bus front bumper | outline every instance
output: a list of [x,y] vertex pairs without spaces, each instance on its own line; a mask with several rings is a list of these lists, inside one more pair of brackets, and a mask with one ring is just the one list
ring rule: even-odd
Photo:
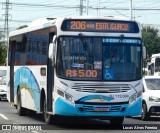
[[77,104],[73,105],[65,101],[64,99],[58,98],[53,104],[54,113],[55,115],[72,116],[85,116],[102,117],[100,116],[110,117],[115,116],[113,117],[120,116],[136,116],[141,114],[142,104],[141,98],[140,98],[135,102],[131,105],[127,104],[102,105],[95,105],[81,104]]

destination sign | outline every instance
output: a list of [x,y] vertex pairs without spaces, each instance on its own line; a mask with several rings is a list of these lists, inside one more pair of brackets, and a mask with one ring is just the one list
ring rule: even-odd
[[[142,44],[142,43],[141,39],[122,39],[121,43],[122,42],[123,43],[136,44]],[[103,38],[102,41],[104,43],[118,43],[121,41],[117,38]]]
[[61,29],[64,31],[76,31],[93,32],[91,31],[96,32],[116,32],[133,33],[138,33],[139,31],[139,30],[138,26],[136,22],[126,21],[110,20],[91,20],[87,19],[89,20],[64,20],[64,23],[63,21]]

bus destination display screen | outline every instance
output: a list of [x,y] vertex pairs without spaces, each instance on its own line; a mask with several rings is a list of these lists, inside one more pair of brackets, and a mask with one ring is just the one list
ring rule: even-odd
[[78,20],[80,19],[75,20],[67,19],[69,20],[64,20],[62,24],[61,30],[64,31],[74,31],[91,32],[116,32],[133,33],[138,33],[139,31],[139,30],[138,26],[136,22],[128,21],[109,20],[88,20],[90,19],[82,20]]

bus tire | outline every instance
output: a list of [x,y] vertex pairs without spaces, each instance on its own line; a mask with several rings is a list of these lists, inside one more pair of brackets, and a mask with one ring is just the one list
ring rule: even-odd
[[150,115],[149,114],[147,111],[147,107],[146,103],[142,103],[142,108],[141,119],[145,121],[149,119]]
[[117,117],[113,118],[110,120],[110,124],[120,126],[123,124],[124,118],[125,117]]
[[25,116],[27,111],[26,110],[26,109],[22,107],[21,98],[21,94],[20,89],[18,89],[17,96],[17,111],[20,117],[21,116]]
[[43,112],[42,117],[43,121],[44,121],[48,124],[52,124],[52,115],[48,114],[47,111],[47,106],[46,102],[47,104],[46,99],[44,96],[42,99],[42,110]]

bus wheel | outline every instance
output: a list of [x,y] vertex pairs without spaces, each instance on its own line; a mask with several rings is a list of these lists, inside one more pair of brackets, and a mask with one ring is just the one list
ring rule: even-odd
[[142,103],[142,108],[141,119],[145,121],[146,120],[150,119],[148,118],[150,117],[148,112],[147,111],[147,105],[144,103]]
[[17,111],[19,115],[19,116],[23,116],[26,115],[26,111],[27,112],[25,108],[23,108],[21,102],[21,98],[20,89],[18,89],[17,98]]
[[43,119],[47,124],[51,124],[52,120],[52,115],[51,115],[47,113],[47,109],[46,98],[44,96],[42,105],[43,107],[43,116],[42,117]]
[[124,118],[125,117],[117,117],[115,118],[114,118],[110,120],[110,124],[115,125],[121,126],[123,124]]

